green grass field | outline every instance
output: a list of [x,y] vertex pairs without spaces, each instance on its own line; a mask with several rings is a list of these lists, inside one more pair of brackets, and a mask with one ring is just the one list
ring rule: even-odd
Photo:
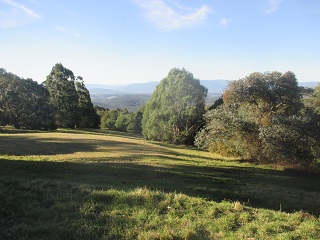
[[0,130],[0,239],[320,239],[320,180],[319,175],[272,166],[254,164],[236,159],[229,159],[216,156],[187,147],[180,147],[163,143],[146,141],[139,136],[100,130],[60,130],[53,132],[25,132]]

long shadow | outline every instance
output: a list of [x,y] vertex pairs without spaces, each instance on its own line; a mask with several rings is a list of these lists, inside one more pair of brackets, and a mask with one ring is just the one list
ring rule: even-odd
[[[136,221],[123,215],[109,214],[99,214],[99,211],[108,211],[108,206],[112,204],[116,207],[120,207],[113,203],[113,198],[105,198],[94,205],[91,193],[67,182],[55,181],[48,181],[45,179],[36,179],[28,181],[19,179],[8,179],[4,181],[0,181],[0,224],[1,228],[0,233],[0,239],[53,239],[51,240],[61,239],[124,239],[120,231],[114,231],[114,226],[121,228],[120,222],[124,226],[134,228]],[[49,168],[44,169],[49,170]]]
[[[106,139],[87,139],[86,134],[92,135],[92,131],[86,132],[82,131],[68,130],[59,130],[59,133],[78,134],[84,137],[80,139],[73,139],[71,140],[65,137],[60,138],[56,136],[52,138],[43,136],[39,137],[31,136],[27,134],[10,134],[10,136],[0,136],[0,155],[30,156],[33,155],[46,155],[69,154],[77,152],[93,152],[106,151],[106,149],[101,149],[102,146],[108,148],[107,152],[110,153],[124,152],[127,148],[131,152],[135,152],[137,153],[142,152],[149,155],[161,154],[162,155],[170,155],[178,157],[188,157],[193,158],[196,156],[181,153],[152,143],[156,147],[151,147],[149,148],[133,141],[128,142]],[[118,136],[123,138],[122,135],[113,135],[108,130],[106,134],[104,131],[92,130],[93,131],[97,131],[96,135],[109,136]],[[133,136],[124,135],[128,139],[141,140],[139,136],[135,137]],[[208,160],[211,158],[206,158],[200,156],[196,158]]]
[[[162,190],[166,192],[180,192],[192,196],[200,196],[211,200],[218,201],[226,200],[248,202],[250,206],[278,210],[282,203],[281,210],[289,212],[297,210],[304,210],[314,214],[320,214],[320,204],[318,187],[320,182],[319,178],[315,176],[305,176],[272,170],[256,169],[244,167],[231,167],[227,168],[195,166],[170,165],[156,166],[144,165],[138,162],[102,162],[94,163],[46,162],[20,161],[8,160],[4,158],[0,160],[0,182],[16,179],[28,181],[36,179],[44,179],[50,181],[61,181],[67,183],[87,186],[91,188],[102,189],[114,188],[127,190],[145,186],[151,189],[155,189]],[[167,157],[161,156],[164,161]]]
[[[206,166],[201,166],[201,159],[213,162],[217,160],[206,157],[196,156],[177,151],[184,148],[178,146],[169,149],[168,145],[160,143],[150,148],[134,142],[124,142],[113,140],[85,139],[85,133],[79,141],[64,138],[36,137],[28,135],[13,135],[0,137],[0,155],[4,155],[0,161],[0,180],[5,181],[9,179],[41,179],[56,180],[76,184],[83,184],[95,188],[108,188],[129,189],[146,186],[152,189],[158,189],[170,192],[175,191],[194,196],[204,197],[216,201],[227,200],[248,202],[251,206],[267,208],[278,210],[293,211],[302,209],[315,214],[320,214],[320,193],[319,189],[320,179],[317,175],[308,175],[299,173],[257,168],[239,164],[235,166],[221,166],[213,164]],[[122,154],[119,158],[109,157],[102,158],[94,157],[90,158],[90,163],[72,162],[19,161],[9,160],[9,155],[23,156],[38,155],[71,154],[77,152],[98,152],[101,146],[108,148],[100,150],[109,153],[125,151],[130,148],[129,154]],[[147,163],[143,163],[143,158],[147,158]],[[197,161],[197,164],[190,164],[191,161]],[[154,159],[154,165],[148,161]]]
[[77,152],[87,152],[94,151],[98,148],[105,145],[112,147],[112,146],[116,146],[120,149],[125,149],[126,147],[139,146],[138,144],[134,143],[128,143],[114,140],[110,141],[106,140],[91,139],[71,140],[64,138],[52,138],[48,137],[48,138],[43,137],[39,138],[32,137],[28,137],[18,134],[20,135],[13,135],[9,137],[0,136],[0,155],[30,156],[31,155],[46,155],[67,154],[71,154]]
[[[175,154],[178,156],[186,157],[189,158],[194,159],[194,158],[206,160],[212,160],[212,158],[199,155],[196,156],[192,154],[189,154],[181,152],[181,150],[192,150],[200,152],[202,151],[193,146],[183,145],[175,145],[161,142],[157,142],[153,141],[152,144],[163,148],[165,152],[172,153],[170,154]],[[226,161],[225,159],[221,158],[214,158],[214,160],[225,161]],[[176,150],[179,150],[177,151],[168,150],[168,148]],[[231,161],[229,157],[228,161]],[[237,161],[238,161],[238,159],[234,159]]]

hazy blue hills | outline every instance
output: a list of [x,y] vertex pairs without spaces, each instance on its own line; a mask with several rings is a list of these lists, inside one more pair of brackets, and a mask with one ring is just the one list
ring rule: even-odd
[[133,112],[137,111],[144,105],[145,105],[150,98],[152,94],[121,94],[117,95],[101,94],[91,94],[91,97],[93,104],[104,108],[113,109],[126,109],[131,112]]
[[[133,83],[128,85],[122,86],[111,85],[93,84],[88,84],[86,85],[90,92],[90,94],[109,94],[113,95],[122,94],[152,94],[159,82],[151,81],[152,82],[140,83]],[[202,85],[208,88],[208,93],[218,93],[216,94],[222,93],[230,81],[231,80],[200,80]],[[301,86],[313,88],[320,82],[313,81],[308,82],[299,82],[300,87]]]
[[[149,99],[159,82],[151,81],[152,82],[140,83],[133,83],[128,85],[122,86],[111,85],[93,84],[87,84],[86,86],[90,92],[93,104],[106,108],[113,109],[122,109],[126,108],[130,111],[136,111],[140,109]],[[206,100],[206,105],[212,105],[217,98],[220,97],[230,81],[231,80],[201,80],[200,83],[208,89],[208,96]],[[313,88],[320,83],[315,81],[308,82],[299,82],[300,86]]]
[[320,83],[315,81],[312,81],[308,82],[298,82],[299,85],[305,87],[313,88],[319,84]]
[[124,94],[124,92],[111,89],[103,88],[91,88],[93,89],[88,88],[89,91],[91,95],[104,95],[106,94],[111,95],[115,95]]
[[[90,92],[93,104],[102,107],[112,109],[122,109],[126,108],[130,111],[137,111],[147,102],[159,83],[160,82],[149,82],[145,83],[135,83],[124,86],[103,85],[95,84],[87,84],[86,86]],[[217,97],[220,97],[223,91],[227,85],[229,81],[225,80],[202,80],[201,84],[208,88],[209,92],[206,102],[208,105],[212,105]]]
[[89,90],[91,94],[102,94],[100,93],[107,94],[152,94],[159,82],[147,82],[145,83],[134,83],[127,85],[123,86],[109,85],[89,84],[85,85]]
[[229,80],[200,80],[200,83],[207,88],[209,93],[223,93],[223,92],[227,86],[229,82],[232,82]]
[[[140,83],[133,83],[128,85],[122,86],[111,85],[93,84],[88,84],[86,85],[89,90],[91,94],[152,94],[159,82],[151,81],[152,82]],[[225,88],[230,81],[228,80],[201,80],[201,84],[206,87],[207,87],[209,92],[212,93],[222,93]]]

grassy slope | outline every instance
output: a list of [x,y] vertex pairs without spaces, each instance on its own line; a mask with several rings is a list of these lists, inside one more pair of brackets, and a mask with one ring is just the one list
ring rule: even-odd
[[113,133],[106,131],[60,131],[52,133],[0,133],[0,239],[128,239],[132,238],[149,239],[243,239],[247,238],[272,239],[315,239],[320,238],[320,222],[317,216],[320,212],[320,193],[318,189],[320,180],[318,176],[293,172],[234,160],[213,157],[209,153],[153,142],[147,142],[138,136]]

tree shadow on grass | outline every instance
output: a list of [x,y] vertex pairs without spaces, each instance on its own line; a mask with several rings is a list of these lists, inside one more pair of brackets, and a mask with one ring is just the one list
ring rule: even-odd
[[18,135],[12,135],[9,137],[0,136],[0,155],[30,156],[31,155],[48,155],[67,154],[71,154],[77,152],[91,152],[102,146],[110,146],[108,147],[116,146],[120,149],[124,149],[127,147],[132,147],[139,144],[133,143],[128,143],[114,140],[110,140],[86,139],[76,139],[72,140],[64,138],[56,138],[44,137],[38,138],[20,134]]
[[[169,192],[179,192],[194,196],[198,196],[217,201],[226,200],[247,202],[252,206],[286,211],[305,210],[316,214],[320,214],[320,193],[318,189],[320,182],[318,175],[308,175],[295,172],[257,168],[252,165],[244,164],[239,164],[228,165],[219,163],[218,161],[227,161],[222,159],[218,160],[181,151],[183,147],[151,142],[145,146],[137,141],[127,141],[115,138],[86,138],[85,134],[74,139],[69,139],[60,135],[53,137],[46,135],[36,136],[38,135],[13,134],[9,136],[0,136],[0,155],[4,155],[0,161],[0,180],[5,181],[9,179],[31,180],[38,179],[84,185],[94,188],[100,188],[132,189],[145,186],[151,189],[157,189]],[[106,154],[94,156],[82,162],[78,158],[77,162],[66,162],[26,161],[17,161],[10,159],[10,155],[19,156],[69,154],[77,152],[95,153],[100,151]]]
[[[143,187],[160,190],[167,192],[177,192],[186,194],[192,196],[199,196],[210,200],[219,201],[225,200],[246,202],[253,207],[266,208],[276,210],[281,210],[289,212],[294,211],[304,210],[314,214],[319,214],[320,196],[318,189],[320,182],[319,178],[315,176],[306,176],[273,170],[263,169],[257,169],[245,167],[230,167],[226,168],[211,166],[209,167],[201,166],[165,165],[153,166],[136,162],[97,162],[85,163],[63,162],[41,162],[8,160],[4,158],[0,160],[0,178],[1,182],[11,179],[28,180],[43,179],[49,181],[60,181],[64,183],[85,186],[96,189],[107,189],[111,188],[128,190]],[[160,156],[164,161],[170,157]]]
[[[163,148],[163,151],[166,152],[173,154],[174,154],[177,156],[186,157],[190,159],[195,159],[209,160],[213,160],[213,158],[211,157],[202,156],[199,154],[195,156],[194,154],[188,154],[182,151],[186,150],[197,151],[201,154],[202,150],[200,150],[193,146],[181,145],[175,145],[167,143],[153,141],[152,144],[160,147]],[[226,161],[224,158],[214,158],[214,160],[225,161]],[[231,161],[230,158],[227,161]],[[173,150],[168,150],[170,149],[175,149]],[[178,151],[173,151],[176,150]]]
[[54,240],[59,239],[123,239],[122,233],[124,226],[133,229],[136,223],[136,220],[123,215],[110,214],[98,214],[102,211],[109,213],[108,208],[111,204],[116,207],[111,198],[105,198],[101,201],[95,203],[90,190],[87,191],[67,182],[47,180],[48,179],[13,179],[8,179],[4,181],[0,181],[0,195],[1,199],[0,206],[0,224],[1,228],[0,235],[0,239],[50,239]]

